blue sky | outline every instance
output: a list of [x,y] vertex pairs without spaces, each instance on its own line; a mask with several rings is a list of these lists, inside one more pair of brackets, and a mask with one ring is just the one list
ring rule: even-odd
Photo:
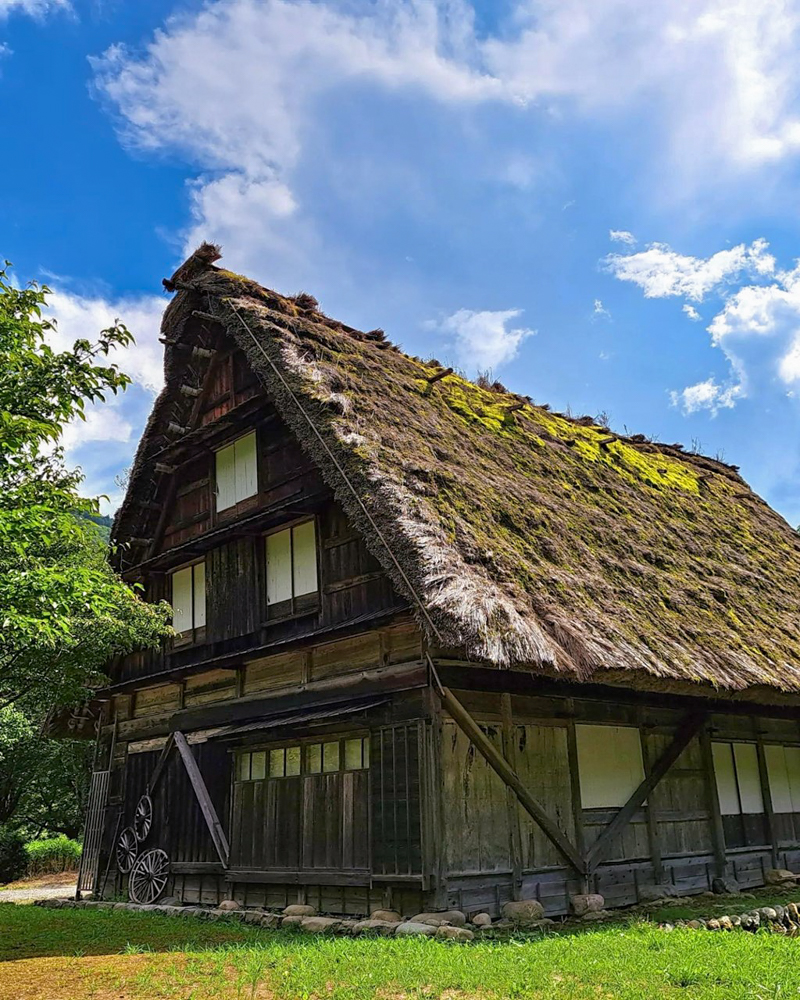
[[85,470],[88,490],[119,500],[114,478],[127,467],[161,378],[158,321],[166,300],[159,283],[202,238],[223,243],[224,263],[286,293],[311,291],[327,312],[364,329],[380,326],[408,351],[456,365],[470,375],[487,367],[510,388],[577,415],[606,413],[614,428],[679,441],[740,465],[745,478],[794,524],[800,523],[800,272],[797,268],[800,135],[800,0],[480,0],[325,0],[188,0],[172,5],[166,0],[0,0],[0,91],[3,111],[0,252],[15,263],[17,276],[48,281],[63,345],[120,317],[137,336],[137,347],[118,360],[136,381],[129,392],[66,433],[68,459]]

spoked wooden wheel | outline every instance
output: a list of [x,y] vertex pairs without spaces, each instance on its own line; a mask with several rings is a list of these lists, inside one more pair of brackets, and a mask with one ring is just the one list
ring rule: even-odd
[[130,874],[128,887],[130,899],[134,902],[140,904],[150,904],[159,898],[167,884],[169,869],[169,858],[162,849],[151,849],[139,856],[134,864]]
[[135,862],[138,851],[138,840],[135,832],[132,827],[126,827],[121,833],[117,843],[116,852],[117,870],[123,874],[130,872]]
[[137,841],[142,842],[145,840],[152,826],[153,810],[152,800],[149,795],[145,794],[139,800],[136,807],[133,823],[133,828]]

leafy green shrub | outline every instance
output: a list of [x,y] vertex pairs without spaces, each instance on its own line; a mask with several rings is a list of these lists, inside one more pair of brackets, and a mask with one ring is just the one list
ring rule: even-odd
[[28,859],[25,848],[24,838],[18,831],[5,826],[0,826],[0,885],[14,880],[24,875],[27,867]]
[[82,848],[80,843],[63,835],[52,838],[30,841],[25,846],[28,874],[34,875],[74,870],[78,868]]

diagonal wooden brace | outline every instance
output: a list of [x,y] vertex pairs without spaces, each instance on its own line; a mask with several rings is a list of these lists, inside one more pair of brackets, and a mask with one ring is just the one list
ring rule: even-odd
[[531,795],[506,759],[494,746],[474,719],[448,688],[442,688],[438,692],[444,706],[457,724],[496,773],[514,793],[520,803],[559,851],[581,875],[585,872],[585,863],[577,848],[545,811],[542,805]]
[[185,767],[202,812],[217,853],[223,865],[227,868],[229,861],[229,845],[225,834],[195,758],[190,749],[183,733],[177,730],[174,734],[174,741]]
[[694,712],[686,716],[677,730],[673,739],[658,759],[649,773],[618,812],[586,853],[585,861],[587,873],[591,874],[599,863],[604,852],[613,840],[630,821],[633,816],[701,728],[708,715],[703,712]]

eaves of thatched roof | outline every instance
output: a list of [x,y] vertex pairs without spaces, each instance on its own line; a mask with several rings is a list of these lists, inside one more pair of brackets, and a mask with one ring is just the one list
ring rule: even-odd
[[[638,436],[622,437],[591,421],[559,415],[495,387],[485,389],[455,374],[442,377],[438,364],[408,357],[377,332],[361,333],[323,316],[310,296],[286,298],[214,265],[214,249],[205,244],[165,285],[177,293],[165,312],[163,331],[168,340],[180,340],[194,309],[213,314],[245,353],[269,395],[403,595],[416,607],[421,624],[438,645],[464,648],[470,656],[500,666],[523,667],[583,680],[602,675],[695,682],[733,691],[765,686],[800,692],[800,536],[749,488],[734,467]],[[120,541],[136,532],[133,498],[148,479],[158,424],[177,405],[185,349],[166,347],[167,386],[157,403],[134,466],[129,494],[117,518],[113,535]]]

